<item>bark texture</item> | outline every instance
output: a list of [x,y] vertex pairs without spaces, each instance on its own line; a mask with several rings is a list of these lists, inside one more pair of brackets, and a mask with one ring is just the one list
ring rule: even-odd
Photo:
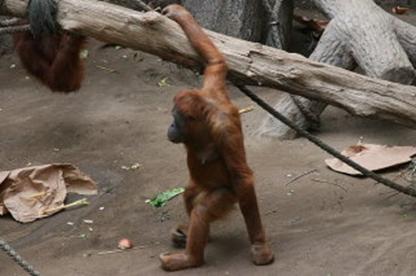
[[[369,76],[405,84],[412,84],[415,80],[415,72],[414,68],[416,55],[416,28],[398,19],[384,11],[371,0],[314,0],[315,5],[331,19],[331,21],[309,59],[351,70],[358,66],[363,73]],[[300,126],[306,129],[319,127],[319,117],[326,107],[322,103],[288,95],[284,95],[274,107],[281,112],[287,115]],[[284,138],[295,138],[295,132],[275,119],[268,116],[258,130],[258,134]]]
[[294,5],[293,0],[262,0],[263,6],[266,12],[268,20],[266,23],[265,37],[264,44],[280,49],[288,49],[290,42],[293,14]]
[[[0,57],[5,54],[8,54],[12,52],[13,50],[12,45],[12,41],[11,36],[7,35],[0,35]],[[0,21],[8,19],[6,17],[2,16],[0,16]],[[1,3],[1,0],[0,1]]]
[[182,4],[190,11],[202,26],[213,31],[250,41],[261,41],[263,29],[266,21],[265,12],[261,4],[261,1],[243,0],[212,0],[208,1],[204,0],[182,0]]
[[[301,56],[273,48],[223,35],[207,30],[206,32],[226,58],[230,71],[230,78],[241,83],[262,85],[328,103],[342,108],[353,114],[370,118],[383,119],[416,128],[416,87],[370,78],[336,67],[312,61]],[[83,34],[106,42],[115,43],[153,54],[170,61],[192,68],[202,68],[201,59],[191,46],[181,28],[174,22],[155,12],[143,13],[102,2],[75,0],[61,0],[58,4],[58,21],[63,29]],[[28,0],[5,0],[5,8],[0,9],[0,15],[24,16]]]

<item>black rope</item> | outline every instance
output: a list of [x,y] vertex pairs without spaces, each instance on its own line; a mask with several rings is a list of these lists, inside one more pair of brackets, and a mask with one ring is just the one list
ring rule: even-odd
[[29,274],[29,275],[34,276],[40,276],[40,273],[37,271],[18,254],[8,243],[1,239],[0,240],[0,250],[3,250],[6,254],[10,256],[14,262],[15,262]]
[[353,161],[349,158],[341,154],[341,153],[325,143],[321,140],[303,129],[299,127],[260,98],[254,93],[246,87],[242,85],[236,85],[236,87],[253,101],[270,114],[277,119],[296,131],[299,135],[303,136],[323,150],[360,172],[365,176],[369,177],[386,186],[400,192],[413,197],[416,197],[416,189],[409,187],[405,187],[396,183],[373,172]]

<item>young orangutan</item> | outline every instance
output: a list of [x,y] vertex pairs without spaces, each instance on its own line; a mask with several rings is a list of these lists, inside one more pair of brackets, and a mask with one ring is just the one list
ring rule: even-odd
[[174,97],[173,122],[168,130],[168,138],[172,143],[184,143],[187,153],[187,160],[190,176],[189,184],[184,194],[186,210],[190,218],[189,225],[178,226],[172,233],[172,239],[175,244],[186,244],[185,252],[161,254],[160,258],[163,269],[170,271],[200,266],[204,263],[204,248],[207,242],[210,223],[221,218],[231,210],[234,204],[238,203],[244,217],[250,239],[252,260],[257,265],[263,265],[271,263],[274,259],[273,254],[266,240],[265,234],[261,221],[254,186],[253,174],[246,161],[242,130],[238,109],[230,101],[225,83],[227,68],[224,58],[188,11],[179,5],[170,5],[163,10],[164,14],[175,21],[181,26],[194,48],[207,63],[204,73],[204,79],[202,88],[182,91]]
[[55,22],[56,10],[56,3],[52,0],[30,0],[28,7],[29,22],[32,30],[14,34],[14,42],[17,53],[23,65],[29,73],[38,79],[53,91],[68,92],[75,91],[80,89],[84,74],[84,68],[83,63],[80,57],[80,53],[85,43],[86,38],[82,36],[66,33],[58,33]]

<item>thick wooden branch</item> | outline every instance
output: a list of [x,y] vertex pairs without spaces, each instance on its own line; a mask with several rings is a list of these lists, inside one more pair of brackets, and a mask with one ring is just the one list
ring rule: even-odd
[[[351,70],[358,66],[363,74],[372,77],[397,82],[403,84],[411,84],[416,82],[416,73],[413,67],[416,59],[414,43],[416,39],[416,27],[404,22],[388,13],[375,4],[373,0],[313,0],[316,6],[331,19],[316,48],[309,58],[311,60]],[[310,101],[305,98],[285,94],[275,105],[278,110],[297,122],[297,124],[305,129],[313,129],[319,126],[319,119],[326,106],[317,101]],[[267,116],[257,132],[262,135],[275,136],[282,138],[294,138],[295,132],[274,118]]]
[[[319,100],[342,108],[355,115],[387,120],[416,128],[416,88],[366,77],[335,67],[312,61],[295,54],[290,54],[280,50],[233,38],[213,32],[206,31],[226,57],[230,70],[230,77],[248,84],[256,84],[271,87],[313,99]],[[115,43],[157,55],[167,60],[193,68],[200,67],[200,59],[190,45],[183,32],[177,24],[155,12],[141,13],[121,7],[98,1],[76,0],[59,0],[58,21],[65,30],[77,32],[108,42]],[[27,0],[4,0],[4,4],[0,14],[16,16],[25,16]]]

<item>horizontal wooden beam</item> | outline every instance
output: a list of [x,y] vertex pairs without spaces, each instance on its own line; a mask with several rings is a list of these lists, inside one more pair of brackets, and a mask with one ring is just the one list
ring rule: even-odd
[[[211,31],[206,32],[225,56],[230,70],[230,77],[243,83],[271,87],[290,93],[325,102],[342,108],[355,115],[365,117],[387,120],[411,127],[416,129],[416,87],[399,84],[367,77],[339,68],[312,61],[296,54],[291,54],[281,50],[219,34]],[[122,7],[99,1],[81,0],[59,0],[58,5],[59,10],[58,21],[63,29],[83,34],[107,42],[116,43],[134,49],[156,55],[166,60],[192,68],[200,68],[202,64],[200,58],[192,48],[180,27],[174,22],[155,12],[142,13]],[[24,17],[28,0],[4,0],[3,4],[0,8],[0,14]]]

